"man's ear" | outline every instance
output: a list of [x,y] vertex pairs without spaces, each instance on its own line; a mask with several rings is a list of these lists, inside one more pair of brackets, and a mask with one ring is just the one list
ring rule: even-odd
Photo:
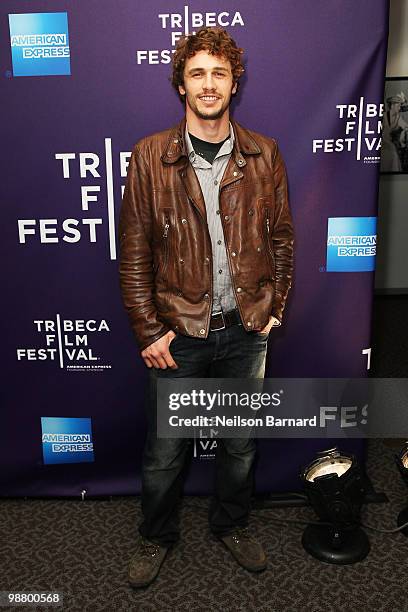
[[236,93],[237,89],[237,83],[234,83],[231,93],[233,96]]
[[186,93],[186,92],[183,86],[181,85],[178,86],[178,90],[180,94],[181,95],[185,95]]

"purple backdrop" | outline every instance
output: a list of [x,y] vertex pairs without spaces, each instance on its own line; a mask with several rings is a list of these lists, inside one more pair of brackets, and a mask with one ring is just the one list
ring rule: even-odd
[[[382,99],[389,4],[383,0],[367,0],[207,1],[139,3],[132,1],[3,1],[1,5],[2,170],[3,240],[6,291],[3,295],[3,401],[0,434],[0,495],[78,495],[85,489],[88,495],[137,493],[144,432],[143,400],[146,375],[120,301],[115,233],[129,151],[141,136],[170,127],[182,117],[183,109],[169,83],[170,51],[179,34],[196,29],[204,22],[224,24],[245,51],[246,73],[238,98],[233,102],[233,115],[242,125],[276,138],[286,161],[296,236],[296,273],[282,328],[273,332],[268,353],[268,376],[358,376],[366,374],[369,357],[373,272],[326,272],[327,224],[330,217],[376,217],[378,177],[378,106]],[[68,12],[71,76],[14,76],[7,14]],[[323,440],[271,440],[261,441],[257,477],[258,491],[278,491],[298,489],[298,468],[313,459],[315,450],[327,447]],[[40,417],[91,417],[94,462],[44,464]],[[212,476],[211,448],[207,441],[197,439],[187,492],[208,492]],[[352,448],[363,457],[364,443],[355,440],[342,448]],[[82,330],[82,321],[91,321],[92,330]],[[78,340],[69,321],[76,321]]]

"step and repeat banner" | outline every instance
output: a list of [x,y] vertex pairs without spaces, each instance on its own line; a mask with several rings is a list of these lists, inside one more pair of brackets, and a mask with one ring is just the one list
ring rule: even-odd
[[[144,404],[147,372],[136,347],[119,294],[117,224],[131,148],[141,137],[177,124],[184,110],[169,82],[171,56],[178,39],[204,25],[225,27],[245,51],[245,75],[231,111],[236,120],[247,127],[277,139],[286,162],[296,237],[295,277],[282,328],[273,330],[269,343],[267,375],[274,377],[350,377],[366,375],[370,362],[370,331],[376,243],[376,222],[383,86],[388,22],[388,3],[383,0],[261,0],[123,1],[3,1],[1,5],[0,74],[2,107],[1,140],[3,263],[2,399],[0,437],[0,496],[132,494],[140,491],[140,468],[145,429]],[[312,460],[316,451],[329,447],[331,440],[260,440],[256,477],[258,492],[298,490],[298,468]],[[192,442],[192,466],[185,489],[193,494],[211,491],[216,441],[214,432],[202,430]],[[364,459],[364,442],[355,440],[341,445]]]

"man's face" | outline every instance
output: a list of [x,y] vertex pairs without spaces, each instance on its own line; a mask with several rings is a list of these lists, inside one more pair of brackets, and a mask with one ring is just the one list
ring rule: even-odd
[[220,118],[229,106],[231,95],[236,92],[237,85],[233,83],[231,64],[228,60],[220,56],[211,55],[208,51],[203,50],[198,52],[192,57],[186,60],[184,71],[184,86],[179,86],[179,91],[182,95],[186,95],[186,107],[188,107],[200,118],[206,120],[212,120]]

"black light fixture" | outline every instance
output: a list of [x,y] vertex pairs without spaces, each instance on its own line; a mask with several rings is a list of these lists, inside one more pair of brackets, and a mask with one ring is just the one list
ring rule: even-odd
[[360,561],[366,557],[370,549],[368,537],[359,525],[361,507],[370,484],[367,477],[360,467],[354,455],[341,452],[335,447],[317,454],[320,456],[310,464],[302,471],[301,475],[307,498],[321,521],[307,526],[302,537],[302,543],[305,550],[314,557],[325,562],[335,564],[350,564]]
[[[399,454],[395,457],[397,465],[404,482],[408,487],[408,440],[402,449]],[[408,507],[405,507],[399,514],[397,519],[397,523],[399,527],[407,523],[408,521]],[[408,525],[400,531],[406,536],[408,536]]]

